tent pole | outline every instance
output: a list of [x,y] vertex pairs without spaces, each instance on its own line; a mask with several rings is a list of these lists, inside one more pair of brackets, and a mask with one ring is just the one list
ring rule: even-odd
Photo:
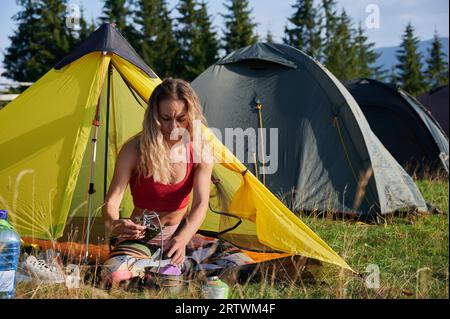
[[[97,147],[98,133],[100,122],[100,110],[101,96],[99,96],[96,111],[95,117],[92,123],[94,127],[94,136],[92,140],[93,145],[93,149],[91,163],[90,181],[88,193],[88,220],[86,234],[85,262],[87,263],[89,259],[89,244],[91,224],[92,208],[92,196],[96,191],[94,187],[94,178],[96,158]],[[111,63],[108,68],[108,81],[107,104],[106,127],[106,135],[105,137],[107,146],[108,140],[108,134],[109,100],[110,78],[111,67]],[[105,173],[107,170],[107,148],[106,146],[105,157]],[[104,190],[104,197],[106,196]],[[105,182],[106,180],[106,174],[105,176]]]
[[263,180],[262,181],[264,185],[266,185],[265,166],[265,153],[264,144],[265,144],[263,135],[262,110],[262,105],[261,101],[258,97],[256,100],[257,105],[256,107],[258,111],[259,115],[259,122],[260,142],[260,147],[259,149],[261,153],[259,154],[263,157],[261,162],[262,166],[262,175]]
[[92,139],[93,151],[92,150],[91,165],[90,180],[88,194],[88,219],[86,235],[85,259],[86,264],[88,261],[89,251],[88,247],[90,234],[91,214],[92,208],[92,195],[96,192],[94,186],[94,177],[96,157],[98,130],[100,123],[100,114],[99,116],[101,99],[99,95],[96,112],[92,125],[94,126],[94,135]]
[[107,92],[106,114],[106,118],[105,143],[105,152],[104,179],[104,188],[103,197],[104,201],[106,199],[107,187],[107,183],[108,161],[108,152],[109,130],[109,123],[110,101],[110,91],[111,83],[112,68],[110,63],[108,70]]

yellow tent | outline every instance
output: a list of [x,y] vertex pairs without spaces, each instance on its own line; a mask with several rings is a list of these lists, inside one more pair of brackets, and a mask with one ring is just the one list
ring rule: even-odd
[[[41,239],[55,240],[63,236],[74,240],[87,238],[86,234],[77,233],[83,223],[91,229],[90,242],[97,243],[105,234],[101,218],[101,207],[113,172],[115,159],[122,143],[141,130],[143,116],[150,94],[161,81],[142,60],[113,26],[106,24],[98,29],[76,50],[52,69],[16,99],[0,111],[0,207],[9,211],[10,220],[21,235]],[[291,212],[254,176],[226,148],[207,128],[203,126],[203,131],[210,141],[219,162],[214,168],[209,211],[200,231],[226,240],[241,248],[257,251],[276,251],[309,257],[350,269],[346,262]],[[133,209],[129,189],[122,203],[121,217],[128,217]]]

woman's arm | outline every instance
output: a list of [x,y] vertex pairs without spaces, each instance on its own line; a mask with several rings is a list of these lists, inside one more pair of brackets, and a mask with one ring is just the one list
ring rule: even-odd
[[195,172],[193,186],[193,200],[190,212],[185,218],[184,226],[181,229],[172,239],[170,248],[168,252],[168,257],[171,258],[173,264],[179,264],[184,262],[185,254],[185,248],[187,244],[195,234],[205,219],[207,210],[209,204],[210,186],[211,176],[213,167],[213,163],[203,162],[198,165]]
[[138,159],[135,140],[132,140],[124,145],[118,155],[112,181],[105,199],[105,203],[102,211],[102,215],[107,229],[116,235],[120,235],[121,237],[138,238],[142,236],[142,233],[145,227],[136,224],[129,220],[120,220],[119,208],[132,173],[136,166]]

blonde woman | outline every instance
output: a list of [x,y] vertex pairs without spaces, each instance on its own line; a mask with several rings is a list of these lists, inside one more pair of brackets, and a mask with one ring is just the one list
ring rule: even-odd
[[[194,163],[193,136],[194,121],[205,122],[197,95],[187,82],[177,79],[166,79],[155,89],[150,98],[143,122],[143,131],[123,145],[116,162],[115,172],[106,197],[103,216],[107,228],[120,242],[111,253],[110,258],[120,255],[139,257],[148,257],[153,253],[152,248],[163,245],[165,253],[173,265],[181,265],[185,259],[185,249],[187,244],[197,231],[205,218],[209,199],[210,183],[213,164],[209,161],[200,160],[199,163]],[[162,224],[164,230],[148,241],[144,242],[146,228],[135,221],[145,212],[156,212],[159,218],[152,219],[155,225]],[[129,184],[135,206],[130,219],[119,219],[119,207],[125,191]],[[127,279],[128,273],[112,275],[112,281]],[[188,211],[189,197],[193,189],[192,208]],[[182,154],[181,159],[174,160],[174,154]]]

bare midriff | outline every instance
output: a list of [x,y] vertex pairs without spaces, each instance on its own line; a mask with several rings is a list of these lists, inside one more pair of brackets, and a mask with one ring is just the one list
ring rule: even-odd
[[[188,207],[185,207],[178,210],[170,212],[157,212],[160,219],[162,225],[167,226],[172,226],[180,224],[180,223],[187,213],[188,211]],[[133,220],[137,217],[143,216],[142,215],[145,209],[137,207],[136,206],[133,210],[131,217]]]

